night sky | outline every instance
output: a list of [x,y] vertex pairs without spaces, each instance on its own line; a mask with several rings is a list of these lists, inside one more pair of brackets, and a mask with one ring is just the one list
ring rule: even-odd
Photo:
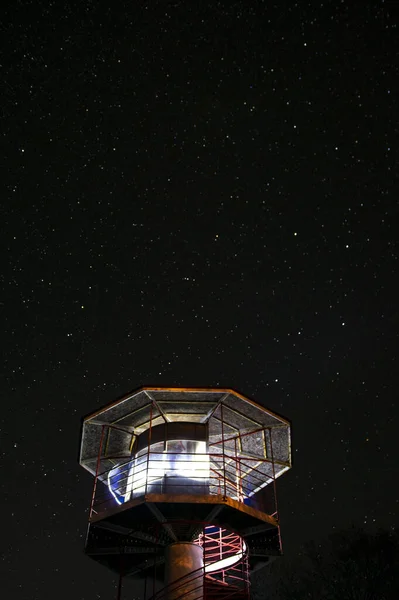
[[[141,385],[231,387],[292,421],[294,467],[278,481],[279,505],[285,554],[293,557],[303,541],[320,538],[353,522],[370,530],[397,525],[399,498],[397,459],[398,435],[398,217],[399,13],[396,2],[209,2],[36,2],[10,2],[2,22],[2,136],[1,269],[2,354],[0,430],[2,542],[0,561],[1,593],[16,600],[114,599],[114,576],[82,554],[93,478],[78,465],[81,418]],[[133,600],[135,587],[129,585],[125,597]]]

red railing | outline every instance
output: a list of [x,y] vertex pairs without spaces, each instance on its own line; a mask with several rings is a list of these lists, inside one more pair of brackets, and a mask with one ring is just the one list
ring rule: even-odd
[[169,584],[151,596],[150,600],[184,600],[201,600],[204,598],[205,588],[204,582],[205,578],[205,572],[204,567],[202,567],[178,579]]
[[[219,528],[209,526],[204,527],[203,531],[194,542],[203,548],[204,555],[204,566],[197,570],[176,580],[153,595],[150,600],[246,600],[249,596],[249,576],[247,554],[244,541],[235,533]],[[231,565],[226,563],[230,559]]]
[[214,495],[230,498],[276,516],[277,512],[273,467],[269,459],[242,457],[226,453],[212,453],[206,454],[155,452],[149,450],[136,458],[106,458],[115,465],[110,469],[96,473],[90,512],[90,517],[110,510],[131,500],[151,494],[186,495]]

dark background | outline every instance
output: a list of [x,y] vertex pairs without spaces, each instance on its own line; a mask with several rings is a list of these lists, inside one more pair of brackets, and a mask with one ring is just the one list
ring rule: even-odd
[[[114,577],[82,554],[93,478],[77,465],[81,417],[141,385],[230,386],[293,421],[293,469],[278,482],[284,551],[293,557],[304,540],[315,539],[354,522],[370,530],[397,524],[399,501],[397,462],[398,314],[398,102],[399,28],[396,2],[166,2],[9,2],[2,21],[2,197],[0,218],[2,251],[1,496],[2,533],[0,571],[2,592],[15,600],[114,598]],[[126,597],[134,600],[136,587],[126,587]]]

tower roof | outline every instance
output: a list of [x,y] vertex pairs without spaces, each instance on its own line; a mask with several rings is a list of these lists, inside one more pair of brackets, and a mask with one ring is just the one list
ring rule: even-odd
[[[209,424],[209,442],[216,451],[222,440],[226,447],[233,444],[233,440],[239,438],[241,454],[261,458],[274,458],[276,477],[291,467],[290,424],[287,420],[231,389],[209,388],[170,388],[142,387],[84,418],[80,454],[80,464],[90,472],[95,475],[98,455],[103,426],[108,426],[106,438],[101,458],[103,471],[113,467],[115,459],[124,458],[130,455],[135,439],[149,428],[163,423],[182,422]],[[271,430],[268,440],[264,434],[265,429]]]

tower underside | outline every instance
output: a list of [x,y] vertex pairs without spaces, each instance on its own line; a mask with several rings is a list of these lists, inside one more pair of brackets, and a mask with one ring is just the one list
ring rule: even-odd
[[272,558],[281,554],[279,530],[277,519],[231,499],[220,496],[194,496],[185,495],[173,496],[150,494],[145,497],[131,501],[122,512],[119,508],[104,517],[100,515],[92,517],[89,527],[85,553],[118,573],[120,569],[120,555],[124,554],[124,576],[145,577],[148,571],[154,569],[154,560],[157,566],[157,575],[161,578],[164,568],[164,549],[173,542],[192,542],[205,527],[213,526],[237,533],[245,542],[247,548],[250,570],[256,570],[266,565]]

